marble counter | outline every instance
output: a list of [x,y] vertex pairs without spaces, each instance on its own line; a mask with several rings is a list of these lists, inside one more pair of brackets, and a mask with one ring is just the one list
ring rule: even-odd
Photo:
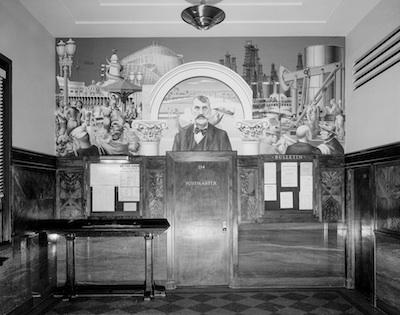
[[396,237],[386,234],[377,232],[376,235],[376,294],[378,306],[385,310],[389,308],[400,310],[400,302],[399,298],[400,294],[400,249],[400,237]]
[[301,222],[295,223],[248,224],[239,227],[239,260],[237,286],[275,287],[286,286],[294,287],[317,286],[344,286],[344,241],[336,224],[325,224],[317,222]]
[[48,250],[47,245],[47,241],[40,240],[38,235],[34,235],[27,237],[19,237],[14,239],[12,244],[0,249],[0,257],[9,257],[0,268],[0,314],[7,314],[13,310],[22,306],[29,307],[33,302],[32,296],[44,297],[56,286],[56,265],[54,253]]

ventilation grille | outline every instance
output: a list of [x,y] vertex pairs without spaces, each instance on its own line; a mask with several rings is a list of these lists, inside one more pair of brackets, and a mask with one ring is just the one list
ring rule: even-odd
[[391,33],[362,56],[355,61],[353,65],[353,89],[355,90],[384,72],[399,62],[400,62],[400,27],[399,27]]

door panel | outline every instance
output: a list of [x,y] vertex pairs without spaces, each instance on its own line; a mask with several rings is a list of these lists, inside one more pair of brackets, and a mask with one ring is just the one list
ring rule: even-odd
[[[174,159],[169,161],[168,171],[174,171],[168,175],[167,183],[169,192],[168,207],[172,207],[174,226],[173,244],[174,248],[173,261],[175,281],[177,285],[185,286],[206,285],[225,285],[229,284],[231,228],[231,210],[233,202],[233,162],[231,153],[222,158],[218,155],[214,158],[212,153],[192,159],[199,153],[190,154],[181,152],[174,155]],[[187,156],[191,158],[181,158]]]
[[372,173],[370,167],[363,167],[354,170],[354,185],[355,189],[354,193],[355,217],[355,285],[356,289],[372,301],[374,294],[374,251],[373,228],[373,196],[371,186],[371,175]]
[[175,179],[176,195],[175,220],[175,247],[177,270],[177,284],[186,285],[227,284],[227,263],[228,253],[226,233],[222,230],[223,223],[228,221],[229,200],[228,187],[228,173],[220,171],[227,168],[226,162],[191,162],[190,167],[186,167],[185,163],[176,163]]

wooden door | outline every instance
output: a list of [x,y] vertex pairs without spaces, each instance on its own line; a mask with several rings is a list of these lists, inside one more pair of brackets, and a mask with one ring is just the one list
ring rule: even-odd
[[371,175],[372,173],[369,166],[355,169],[354,172],[354,187],[355,225],[355,288],[364,295],[371,301],[373,300],[374,292],[374,250],[373,227],[373,196],[371,186]]
[[228,285],[230,277],[232,230],[232,211],[234,191],[233,179],[235,171],[233,159],[234,153],[190,152],[176,152],[169,155],[167,161],[167,206],[172,229],[171,242],[171,274],[177,286],[216,285]]

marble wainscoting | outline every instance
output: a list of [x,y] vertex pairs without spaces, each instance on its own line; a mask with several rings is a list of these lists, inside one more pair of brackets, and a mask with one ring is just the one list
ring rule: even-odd
[[12,220],[13,231],[17,234],[23,234],[27,228],[26,224],[26,220],[30,220],[49,219],[54,218],[55,212],[55,158],[51,156],[13,148],[12,155],[12,194],[11,198],[12,204]]
[[400,310],[400,299],[399,301],[400,293],[400,236],[396,236],[384,233],[376,232],[376,291],[377,305],[388,313],[391,314],[399,314]]
[[48,251],[46,236],[36,234],[31,236],[21,237],[14,238],[12,244],[0,247],[0,257],[7,258],[0,267],[0,314],[7,314],[13,311],[27,312],[34,305],[44,300],[56,286],[56,269],[55,252]]
[[[143,283],[145,274],[145,241],[143,237],[77,237],[75,241],[75,259],[76,281],[79,284],[130,284]],[[167,268],[166,241],[166,233],[155,237],[153,241],[154,253],[153,259],[154,263],[154,278],[157,284],[164,284],[167,278],[166,272]],[[64,285],[66,279],[65,246],[65,238],[61,237],[57,242],[57,270],[58,286]]]
[[244,287],[287,287],[344,286],[344,237],[341,232],[343,230],[337,228],[338,224],[330,223],[308,222],[243,224],[239,226],[239,235],[238,254],[239,258],[237,286]]

